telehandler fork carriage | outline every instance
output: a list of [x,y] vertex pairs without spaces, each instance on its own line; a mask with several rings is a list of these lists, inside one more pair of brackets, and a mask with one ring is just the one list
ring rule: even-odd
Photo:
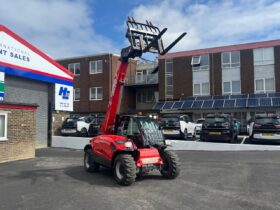
[[141,57],[143,53],[151,52],[163,55],[166,53],[186,35],[186,33],[181,34],[177,39],[165,49],[161,38],[168,28],[161,30],[148,21],[146,23],[138,23],[133,18],[129,17],[127,21],[127,31],[126,35],[131,45],[122,49],[121,56],[116,73],[114,77],[111,94],[107,108],[106,114],[103,122],[101,126],[101,131],[103,134],[95,137],[90,140],[90,144],[86,145],[84,149],[84,167],[87,172],[95,172],[99,170],[100,165],[113,169],[115,180],[121,185],[130,185],[134,183],[137,175],[141,175],[155,169],[159,170],[163,176],[170,179],[174,179],[179,175],[180,167],[178,156],[172,151],[166,149],[166,143],[157,123],[153,120],[147,117],[139,116],[125,115],[121,116],[117,115],[119,105],[123,86],[125,79],[128,66],[128,62],[130,58]]

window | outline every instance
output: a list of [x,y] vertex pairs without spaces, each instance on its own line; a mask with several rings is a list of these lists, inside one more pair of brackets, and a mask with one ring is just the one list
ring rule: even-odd
[[75,75],[80,75],[80,63],[72,63],[68,65],[68,70],[70,71]]
[[254,58],[254,65],[267,65],[274,64],[274,48],[272,47],[268,47],[270,48],[261,48],[255,49],[253,50]]
[[103,71],[103,62],[102,60],[99,60],[95,61],[90,61],[90,74],[95,74],[102,73]]
[[241,85],[240,81],[226,81],[228,82],[223,82],[223,94],[240,94],[241,92]]
[[193,95],[195,96],[204,95],[208,95],[210,94],[210,90],[209,83],[207,82],[203,83],[201,83],[195,84],[193,86]]
[[149,91],[145,92],[139,92],[136,94],[137,100],[136,98],[137,103],[151,103],[155,102],[155,93],[152,91]]
[[0,141],[6,141],[7,139],[7,113],[5,113],[1,112],[0,115]]
[[102,100],[103,98],[103,88],[101,87],[91,87],[90,90],[90,100]]
[[239,67],[240,65],[240,52],[238,51],[234,51],[232,52],[226,52],[222,53],[222,68],[230,68]]
[[165,62],[165,98],[173,99],[173,60],[171,59],[167,59]]
[[200,65],[201,56],[193,56],[192,58],[191,65],[194,65],[192,66],[196,65]]
[[80,101],[80,88],[75,88],[74,91],[74,101]]
[[257,93],[274,92],[275,92],[275,82],[274,78],[267,78],[265,79],[256,79],[255,82],[255,92]]
[[193,71],[205,70],[209,70],[209,55],[207,54],[208,55],[194,56],[192,57],[192,61],[191,63],[193,67],[192,66]]

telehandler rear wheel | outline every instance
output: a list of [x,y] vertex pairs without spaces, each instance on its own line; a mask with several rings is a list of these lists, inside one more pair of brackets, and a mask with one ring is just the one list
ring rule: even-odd
[[136,178],[136,166],[134,158],[129,154],[119,154],[116,158],[114,164],[114,176],[117,183],[121,185],[128,186],[134,183]]
[[163,166],[160,172],[161,172],[162,176],[169,179],[173,179],[177,177],[179,175],[180,171],[180,162],[179,158],[175,152],[169,150],[165,150],[160,152],[161,157],[163,160]]
[[97,172],[99,169],[100,165],[97,163],[93,161],[92,155],[93,155],[90,149],[87,149],[84,153],[84,169],[88,172]]

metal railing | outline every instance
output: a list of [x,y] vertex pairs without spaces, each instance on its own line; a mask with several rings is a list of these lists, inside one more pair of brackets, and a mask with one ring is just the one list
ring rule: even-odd
[[126,85],[135,85],[152,84],[158,84],[158,74],[149,74],[147,75],[135,76],[127,77],[126,81]]

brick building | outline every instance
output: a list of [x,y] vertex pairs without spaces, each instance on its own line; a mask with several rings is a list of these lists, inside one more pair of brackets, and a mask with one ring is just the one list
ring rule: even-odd
[[[105,113],[108,103],[111,91],[113,80],[117,67],[119,56],[114,54],[106,53],[80,57],[68,58],[57,60],[61,65],[73,72],[74,76],[74,113],[81,114],[94,114]],[[135,95],[133,89],[124,88],[124,92],[122,96],[122,103],[120,107],[120,112],[130,112],[135,110]],[[136,60],[130,60],[129,65],[127,72],[127,78],[130,78],[135,75],[136,67]]]
[[[50,129],[51,108],[49,99],[53,98],[52,94],[54,91],[57,101],[57,96],[60,97],[54,89],[58,87],[62,88],[62,96],[68,99],[61,99],[61,102],[64,106],[72,104],[72,99],[73,91],[70,90],[73,84],[73,78],[72,73],[65,69],[49,57],[5,27],[0,25],[0,163],[15,160],[31,158],[35,157],[35,148],[47,147],[51,140]],[[56,108],[58,107],[59,103],[56,103]]]
[[247,120],[257,113],[270,112],[279,113],[280,99],[280,40],[268,41],[228,46],[186,51],[167,54],[159,58],[159,102],[154,106],[154,110],[159,110],[164,113],[169,112],[174,112],[187,113],[192,116],[194,120],[198,118],[203,117],[208,113],[219,112],[231,113],[241,121],[245,126]]

